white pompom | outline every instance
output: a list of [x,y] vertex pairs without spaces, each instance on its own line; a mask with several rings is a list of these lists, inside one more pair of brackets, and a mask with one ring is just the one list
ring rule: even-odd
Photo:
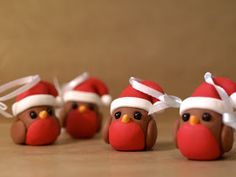
[[103,104],[107,106],[110,105],[110,104],[112,100],[111,96],[109,95],[103,95],[101,98]]
[[230,101],[234,108],[235,106],[236,108],[236,92],[234,92],[234,93],[230,95]]
[[55,107],[62,107],[64,105],[64,101],[62,97],[61,96],[57,96],[56,99],[56,103]]
[[223,116],[223,123],[228,126],[234,128],[236,131],[236,113],[234,112],[232,113],[224,113]]

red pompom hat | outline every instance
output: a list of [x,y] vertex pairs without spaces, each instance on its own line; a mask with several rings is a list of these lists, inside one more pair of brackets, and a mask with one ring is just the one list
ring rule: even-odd
[[[201,84],[193,93],[191,96],[183,101],[180,107],[180,114],[189,109],[196,108],[204,109],[208,109],[216,112],[222,114],[228,111],[231,106],[236,109],[236,83],[231,80],[227,78],[219,77],[215,77],[211,78],[212,77],[210,73],[206,73],[205,75],[205,79],[206,81]],[[222,100],[222,96],[218,93],[224,92],[227,98],[226,97],[227,100]],[[207,77],[212,79],[213,83],[209,83],[208,84],[206,76]],[[218,87],[222,88],[220,92],[215,89]],[[229,104],[224,103],[228,100]]]
[[109,105],[111,101],[111,97],[109,93],[108,89],[104,82],[100,80],[93,77],[89,77],[88,73],[83,73],[83,74],[77,77],[64,86],[63,90],[62,88],[63,94],[63,98],[65,102],[70,101],[78,101],[92,103],[99,105],[103,104],[105,105]]
[[24,111],[32,107],[37,106],[57,106],[58,104],[57,99],[58,93],[54,85],[46,81],[41,81],[31,88],[20,94],[16,97],[16,102],[13,104],[12,109],[13,115],[15,115],[15,116]]

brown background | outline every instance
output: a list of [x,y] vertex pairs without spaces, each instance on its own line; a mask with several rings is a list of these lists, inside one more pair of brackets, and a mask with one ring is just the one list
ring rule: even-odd
[[151,1],[137,0],[116,1],[102,0],[93,1],[81,0],[37,0],[19,1],[8,0],[0,2],[0,66],[1,84],[26,75],[38,73],[42,78],[47,79],[57,76],[61,82],[67,81],[85,71],[106,81],[110,88],[112,95],[117,96],[122,89],[127,85],[129,76],[135,76],[156,81],[168,92],[183,97],[188,96],[203,79],[203,75],[206,71],[210,71],[217,75],[222,75],[236,80],[236,61],[235,57],[236,51],[236,2],[232,0],[220,1],[193,1],[155,0]]
[[[60,82],[65,82],[85,71],[104,80],[108,85],[114,98],[127,86],[129,77],[134,76],[155,81],[161,85],[167,92],[185,98],[202,82],[204,72],[210,71],[217,75],[226,76],[236,81],[236,34],[236,0],[191,0],[187,1],[179,0],[130,0],[122,1],[96,0],[92,1],[86,0],[7,0],[0,2],[0,80],[1,84],[20,77],[32,74],[40,74],[42,78],[50,80],[55,76],[59,78]],[[58,141],[60,146],[55,146],[56,150],[49,147],[39,149],[17,146],[13,145],[7,133],[10,124],[2,124],[2,136],[0,153],[2,157],[0,168],[2,174],[12,176],[23,175],[17,171],[23,171],[25,176],[31,176],[37,174],[44,176],[55,174],[59,176],[65,173],[73,175],[87,175],[102,174],[106,176],[134,176],[149,174],[174,175],[184,175],[187,167],[192,175],[194,170],[206,165],[211,172],[204,170],[206,176],[219,176],[235,167],[235,147],[231,159],[225,162],[206,163],[188,162],[180,156],[171,143],[171,125],[177,115],[177,110],[171,110],[159,116],[160,139],[159,150],[149,153],[135,153],[131,155],[134,161],[130,160],[128,153],[124,155],[113,151],[107,146],[101,143],[99,139],[91,142],[85,142],[80,153],[75,150],[81,146],[75,144],[62,146],[63,139]],[[95,145],[96,152],[103,154],[100,156],[91,156],[92,150],[90,146]],[[6,172],[6,165],[15,164],[13,170]],[[66,170],[60,171],[64,163],[60,164],[61,161],[68,163]],[[62,150],[65,148],[71,148],[68,155]],[[79,157],[74,160],[72,152],[77,153]],[[84,162],[95,170],[93,174]],[[84,156],[84,149],[90,156]],[[38,158],[38,154],[42,155],[43,159]],[[148,164],[143,166],[143,160]],[[139,170],[134,167],[134,162]],[[151,156],[156,158],[150,160]],[[102,144],[97,145],[97,141]],[[101,152],[101,148],[106,150]]]

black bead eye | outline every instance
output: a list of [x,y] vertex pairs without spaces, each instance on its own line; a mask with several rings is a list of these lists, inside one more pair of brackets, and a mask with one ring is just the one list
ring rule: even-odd
[[141,113],[137,111],[138,112],[134,112],[134,118],[138,120],[140,120],[142,118],[142,114]]
[[72,105],[72,109],[77,109],[78,108],[78,104],[75,102],[73,102]]
[[30,111],[30,113],[29,114],[32,119],[36,119],[38,116],[36,112],[34,111]]
[[47,111],[50,116],[53,116],[54,115],[54,111],[53,108],[48,108]]
[[203,113],[202,115],[202,119],[205,121],[210,121],[212,117],[211,114],[207,113]]
[[190,114],[188,113],[184,113],[182,116],[182,120],[185,122],[189,120],[190,116]]
[[116,118],[114,119],[119,119],[121,116],[121,112],[119,111],[120,112],[116,112],[114,116]]
[[93,104],[89,104],[88,106],[90,110],[95,110],[95,105]]

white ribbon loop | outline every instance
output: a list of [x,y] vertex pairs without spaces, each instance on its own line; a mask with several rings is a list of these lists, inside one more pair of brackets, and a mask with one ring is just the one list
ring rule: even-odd
[[149,110],[148,115],[154,114],[155,113],[160,112],[170,107],[165,103],[160,101],[161,102],[158,102],[154,105],[151,106]]
[[236,112],[235,114],[234,109],[230,101],[229,95],[226,92],[223,88],[215,84],[212,78],[213,77],[211,73],[209,72],[207,72],[204,76],[205,82],[207,82],[209,84],[213,85],[220,97],[225,104],[226,105],[225,108],[226,109],[222,116],[223,116],[223,123],[235,129],[236,129]]
[[149,111],[149,114],[153,114],[153,113],[162,111],[163,110],[171,107],[178,108],[182,102],[183,101],[179,98],[175,96],[164,94],[156,90],[145,85],[139,82],[141,81],[141,80],[137,78],[133,77],[132,76],[129,80],[130,83],[133,88],[141,92],[151,96],[155,98],[160,100],[161,101],[154,104],[153,104]]
[[0,101],[5,101],[10,99],[16,96],[32,87],[40,81],[40,77],[37,75],[33,76],[30,76],[18,79],[5,84],[1,86],[0,87],[0,93],[1,93],[7,90],[20,85],[24,85],[23,86],[6,95],[2,97],[0,97]]
[[130,83],[133,88],[141,92],[151,96],[160,99],[158,98],[164,94],[160,92],[141,83],[139,82],[142,80],[134,77],[131,77],[129,80]]
[[67,83],[61,86],[59,83],[58,79],[56,78],[53,79],[54,86],[55,86],[58,92],[57,103],[58,101],[58,107],[61,107],[64,103],[63,95],[68,91],[72,90],[77,86],[84,82],[85,81],[89,78],[89,74],[86,72],[83,73]]
[[175,96],[171,95],[164,94],[163,97],[163,101],[164,99],[163,103],[164,102],[171,107],[175,108],[179,108],[182,102],[183,101],[179,98]]
[[57,91],[59,96],[62,96],[62,89],[61,89],[59,81],[57,77],[53,78],[53,83]]
[[60,107],[63,106],[64,102],[63,97],[63,92],[60,86],[59,81],[56,77],[54,78],[53,79],[53,83],[58,93],[58,96],[56,98],[56,107]]
[[5,101],[6,101],[24,92],[29,89],[35,85],[40,81],[40,77],[37,75],[33,75],[35,76],[30,76],[21,78],[7,83],[1,86],[0,87],[0,93],[4,92],[8,90],[17,86],[24,85],[19,88],[15,90],[4,96],[0,97],[0,114],[8,118],[12,117],[13,116],[5,111],[8,107],[2,102]]
[[7,109],[7,105],[3,104],[5,103],[0,102],[0,115],[1,113],[4,117],[9,118],[11,118],[13,116],[5,111]]
[[165,95],[160,96],[159,98],[160,102],[158,102],[152,105],[152,106],[149,111],[149,114],[152,114],[156,112],[159,112],[165,109],[173,107],[171,108],[179,108],[182,102],[183,101],[179,98],[175,96],[169,95],[163,94]]
[[0,110],[6,110],[7,109],[7,105],[3,104],[5,103],[0,102]]
[[86,72],[83,73],[72,80],[64,85],[63,85],[61,89],[60,89],[62,93],[63,94],[67,91],[71,90],[77,86],[78,85],[82,83],[89,78],[89,74]]

